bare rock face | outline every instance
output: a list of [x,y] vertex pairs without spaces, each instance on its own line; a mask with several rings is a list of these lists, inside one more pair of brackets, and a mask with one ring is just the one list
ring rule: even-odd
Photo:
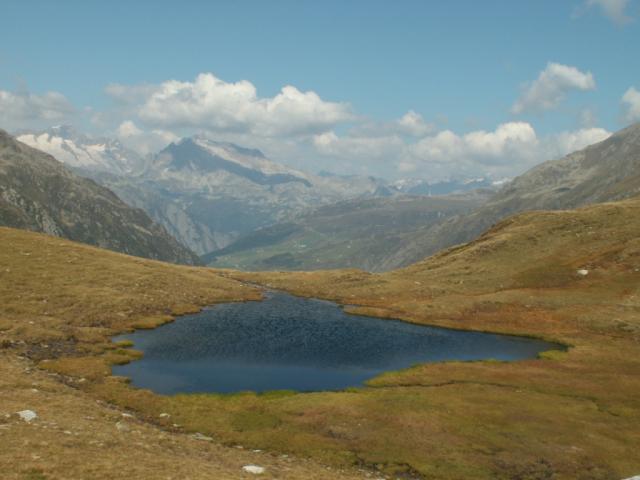
[[90,180],[77,176],[51,156],[18,141],[0,129],[0,225],[40,232],[73,240],[132,255],[176,263],[193,264],[199,263],[197,256],[170,236],[164,228],[155,223],[141,210],[129,207],[112,192]]

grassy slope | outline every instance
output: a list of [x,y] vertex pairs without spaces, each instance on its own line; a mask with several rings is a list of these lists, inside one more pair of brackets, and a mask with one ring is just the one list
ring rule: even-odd
[[[485,478],[621,478],[640,472],[640,458],[637,454],[640,433],[640,200],[612,203],[571,211],[526,213],[504,221],[476,241],[444,252],[405,269],[385,274],[368,274],[356,271],[266,274],[229,273],[234,277],[257,282],[303,295],[312,295],[358,306],[353,311],[457,328],[528,334],[561,341],[573,346],[568,353],[552,353],[543,360],[508,363],[485,362],[432,364],[382,376],[372,381],[371,388],[351,393],[323,393],[260,404],[289,428],[307,432],[331,444],[357,452],[358,458],[367,463],[405,463],[429,478]],[[576,273],[582,267],[590,271],[586,278]]]
[[[90,395],[88,391],[100,384],[121,384],[119,379],[108,377],[110,363],[127,361],[136,354],[109,342],[110,335],[138,326],[153,326],[170,320],[173,316],[216,302],[259,298],[259,292],[208,270],[167,264],[123,255],[39,234],[0,227],[0,416],[0,477],[6,480],[156,478],[219,479],[242,477],[242,466],[253,462],[268,468],[266,478],[326,478],[326,469],[312,461],[281,458],[194,439],[180,428],[173,428],[174,419],[147,418],[143,412],[136,418],[122,417],[121,411]],[[39,418],[29,425],[12,414],[25,409],[35,410]],[[48,374],[47,370],[65,371],[66,375]],[[45,370],[33,368],[38,362]],[[352,474],[345,473],[343,478],[354,478]]]
[[[258,273],[226,272],[226,276],[354,305],[353,311],[451,327],[525,334],[561,341],[573,346],[567,353],[550,353],[542,359],[514,363],[484,362],[430,364],[377,377],[366,388],[306,394],[181,395],[163,398],[104,375],[105,362],[127,360],[126,350],[105,350],[103,327],[125,327],[172,309],[177,313],[226,295],[196,295],[211,280],[232,299],[256,294],[235,284],[223,284],[217,273],[130,259],[111,272],[94,249],[73,245],[73,254],[66,253],[69,243],[46,239],[47,248],[25,247],[27,241],[44,242],[43,237],[2,229],[2,265],[9,261],[13,277],[0,276],[1,300],[10,306],[3,336],[34,340],[47,338],[49,349],[30,347],[32,357],[46,356],[68,324],[86,336],[63,358],[40,364],[70,377],[84,392],[136,411],[140,417],[151,419],[166,411],[183,427],[208,434],[224,444],[235,443],[316,458],[336,465],[363,464],[388,472],[437,479],[487,478],[522,479],[620,479],[640,472],[637,450],[640,438],[640,199],[571,211],[526,213],[502,222],[475,242],[451,249],[405,269],[384,274],[368,274],[357,270],[302,273]],[[128,280],[116,274],[131,268],[136,271]],[[127,300],[113,306],[113,291]],[[155,275],[139,277],[152,264]],[[73,270],[66,273],[66,261],[77,262]],[[576,273],[581,267],[590,270],[586,278]],[[52,296],[46,286],[55,286],[58,294]],[[90,379],[79,384],[78,376]]]

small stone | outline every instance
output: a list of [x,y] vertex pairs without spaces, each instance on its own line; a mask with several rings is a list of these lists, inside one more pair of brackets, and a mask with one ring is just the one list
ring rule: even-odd
[[128,413],[122,413],[121,415],[123,418],[132,419],[134,418],[134,416]]
[[191,436],[195,439],[205,441],[213,441],[213,438],[206,436],[198,432],[194,434]]
[[589,274],[589,270],[585,269],[579,269],[578,271],[577,269],[577,274],[581,276],[585,276]]
[[265,473],[265,469],[266,468],[255,465],[246,465],[242,467],[242,468],[244,472],[255,474],[257,475]]
[[170,414],[166,413],[161,413],[160,415],[159,413],[159,418],[170,418]]
[[116,427],[119,431],[126,432],[130,430],[130,427],[125,423],[120,421],[116,423]]
[[17,412],[17,414],[22,420],[28,423],[32,421],[37,418],[37,414],[34,411],[30,410],[24,410]]

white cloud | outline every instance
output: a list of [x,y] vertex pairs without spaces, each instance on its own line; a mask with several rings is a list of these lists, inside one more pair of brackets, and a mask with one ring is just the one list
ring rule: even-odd
[[355,119],[348,104],[324,101],[313,91],[302,92],[293,86],[284,86],[276,96],[269,98],[259,98],[255,87],[251,82],[244,80],[233,83],[226,82],[209,73],[202,73],[193,82],[167,81],[155,86],[146,85],[138,86],[112,85],[107,88],[107,93],[122,104],[128,104],[142,121],[149,125],[172,129],[181,128],[195,128],[218,132],[250,133],[257,136],[280,136],[313,134],[328,131],[337,125]]
[[389,178],[412,176],[428,178],[434,180],[448,178],[453,175],[468,176],[483,175],[514,176],[543,161],[556,158],[607,138],[611,134],[602,128],[589,128],[542,137],[538,136],[533,126],[525,122],[510,122],[499,125],[494,131],[476,130],[462,135],[447,129],[410,143],[398,136],[378,137],[341,137],[331,132],[314,137],[314,146],[320,154],[337,160],[367,162]]
[[640,91],[636,90],[634,87],[630,87],[625,93],[622,98],[622,102],[626,107],[626,111],[624,117],[625,121],[629,122],[633,122],[640,121]]
[[26,92],[22,93],[0,90],[0,122],[4,128],[13,130],[38,124],[64,121],[74,113],[75,109],[65,96],[57,92],[47,92],[40,95]]
[[155,153],[165,147],[170,143],[179,139],[179,137],[173,133],[168,131],[155,129],[150,131],[142,131],[132,120],[126,120],[120,124],[116,130],[116,135],[123,144],[143,155]]
[[595,89],[595,81],[591,72],[583,72],[574,67],[550,62],[540,74],[536,80],[526,85],[522,94],[514,104],[511,109],[513,114],[519,114],[528,111],[535,111],[548,110],[556,108],[570,90],[581,90],[583,91]]
[[376,121],[366,118],[362,118],[350,128],[350,137],[388,137],[392,136],[415,137],[419,138],[434,132],[436,128],[435,124],[426,122],[420,113],[410,110],[401,117],[390,121]]
[[426,135],[432,132],[435,128],[433,124],[426,123],[421,115],[410,109],[405,115],[400,118],[397,122],[400,132],[418,137]]
[[395,135],[387,136],[368,136],[364,137],[360,136],[354,137],[350,136],[340,137],[332,131],[314,136],[313,143],[317,150],[324,155],[345,158],[374,160],[379,159],[383,159],[390,155],[396,154],[398,150],[402,148],[404,144],[401,138]]
[[117,133],[120,138],[128,138],[138,136],[144,132],[137,127],[133,121],[128,120],[123,122],[118,126]]
[[624,25],[633,19],[627,15],[626,10],[630,2],[629,0],[586,0],[585,4],[585,8],[588,9],[595,7],[599,8],[604,14],[614,22],[620,25]]
[[579,130],[567,132],[563,132],[550,136],[546,142],[546,149],[548,158],[560,157],[572,152],[583,149],[588,146],[602,141],[609,137],[612,133],[602,128],[584,128]]
[[404,154],[403,163],[419,166],[437,165],[439,170],[447,169],[452,173],[458,170],[489,170],[493,167],[508,166],[526,157],[538,147],[538,139],[535,131],[531,125],[525,122],[511,122],[499,125],[494,131],[477,130],[463,135],[459,135],[449,130],[440,132],[436,135],[424,138],[414,144],[408,146]]

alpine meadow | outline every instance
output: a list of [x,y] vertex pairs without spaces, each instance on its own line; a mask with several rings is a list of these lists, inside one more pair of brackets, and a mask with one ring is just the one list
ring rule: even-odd
[[156,2],[5,0],[0,38],[0,478],[10,480],[218,479],[537,480],[640,480],[640,61],[634,60],[633,45],[640,45],[640,0],[499,1],[275,0]]

